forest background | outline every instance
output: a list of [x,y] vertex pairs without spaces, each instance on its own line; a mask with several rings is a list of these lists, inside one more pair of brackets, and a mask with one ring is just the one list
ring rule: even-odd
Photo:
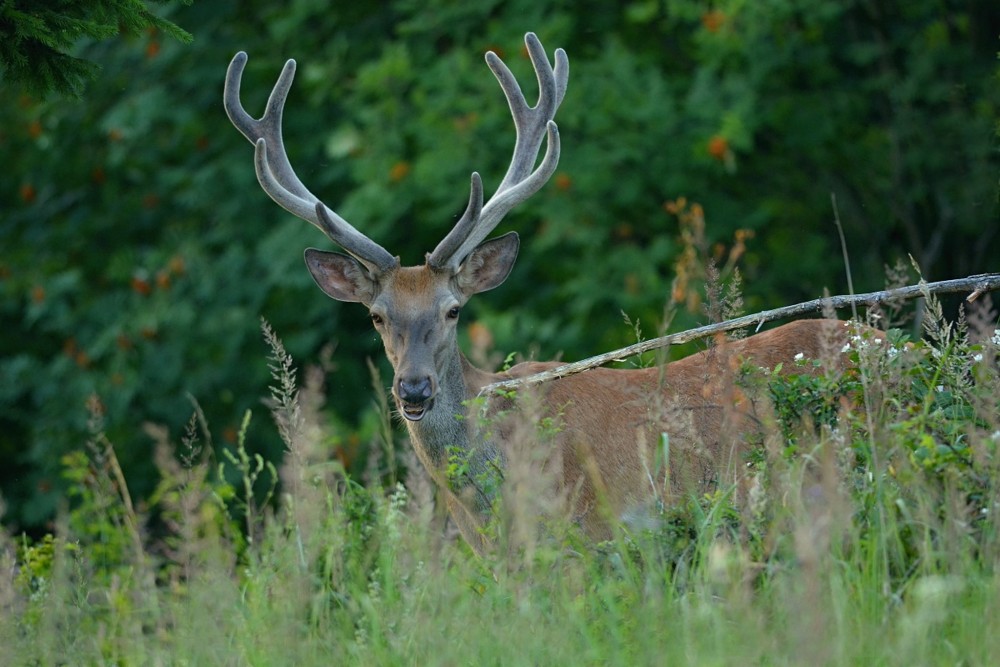
[[[247,445],[271,461],[280,459],[283,447],[262,403],[271,380],[259,319],[268,320],[298,362],[326,369],[329,452],[359,474],[383,440],[367,358],[390,377],[364,308],[331,302],[316,289],[301,261],[303,248],[331,246],[316,230],[270,203],[255,181],[251,148],[226,119],[220,99],[226,66],[237,50],[250,53],[242,91],[247,110],[258,116],[286,58],[300,63],[284,119],[286,146],[300,178],[333,209],[409,263],[419,263],[465,208],[470,171],[482,172],[488,195],[507,167],[514,133],[502,94],[481,56],[492,48],[534,95],[522,35],[535,30],[549,53],[563,46],[570,58],[570,86],[558,116],[564,152],[553,181],[502,224],[522,234],[520,261],[504,287],[470,302],[462,344],[482,364],[498,366],[508,354],[574,360],[635,341],[637,321],[648,336],[668,323],[675,330],[709,319],[699,297],[705,277],[693,268],[713,257],[727,276],[739,266],[746,311],[773,307],[848,288],[831,198],[835,196],[857,291],[882,287],[889,268],[912,257],[930,281],[996,270],[1000,249],[998,125],[1000,11],[991,0],[760,0],[640,0],[624,2],[389,0],[379,3],[250,1],[155,4],[156,13],[194,36],[188,44],[161,26],[76,43],[72,53],[101,67],[78,95],[27,92],[5,77],[0,92],[0,291],[0,481],[8,529],[43,531],[64,501],[63,456],[85,444],[99,415],[137,499],[157,483],[148,424],[164,425],[178,438],[198,403],[223,448],[234,444],[246,409],[257,415]],[[0,7],[0,28],[10,30],[10,10],[22,2]]]

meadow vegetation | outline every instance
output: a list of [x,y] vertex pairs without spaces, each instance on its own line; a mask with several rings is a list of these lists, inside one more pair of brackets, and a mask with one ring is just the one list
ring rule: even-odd
[[[997,13],[994,1],[638,0],[627,2],[389,0],[375,13],[364,3],[240,1],[159,4],[146,23],[79,24],[55,45],[103,68],[77,100],[30,92],[0,95],[0,158],[13,169],[0,183],[0,461],[0,664],[246,665],[413,664],[1000,664],[1000,328],[987,294],[963,311],[928,297],[914,312],[904,304],[865,315],[889,337],[851,341],[855,371],[834,373],[825,359],[792,359],[781,374],[747,365],[739,380],[765,416],[742,483],[662,506],[622,524],[611,540],[593,545],[566,518],[537,460],[553,422],[524,425],[491,523],[498,549],[481,559],[461,540],[390,411],[382,353],[363,308],[331,307],[300,264],[301,251],[323,239],[270,204],[254,181],[251,150],[226,120],[221,101],[225,65],[237,50],[247,50],[246,103],[257,114],[286,57],[301,65],[285,119],[285,137],[303,180],[364,232],[412,263],[433,247],[464,205],[471,170],[496,184],[510,154],[510,116],[481,55],[496,49],[523,81],[531,78],[520,48],[527,30],[568,51],[573,73],[558,117],[564,152],[552,183],[508,219],[524,238],[519,263],[501,291],[471,302],[460,342],[474,363],[494,369],[515,356],[576,359],[623,346],[652,325],[673,330],[837,291],[844,272],[829,203],[836,196],[859,292],[878,288],[885,264],[909,253],[933,281],[995,270],[1000,236],[997,201]],[[3,35],[23,13],[9,2],[0,8]],[[673,349],[627,363],[659,363],[689,351]],[[670,473],[670,441],[664,437],[655,460]],[[122,38],[67,43],[73,35],[117,36]],[[42,76],[43,88],[79,88]],[[887,282],[908,282],[897,268]]]
[[744,391],[771,406],[759,444],[745,463],[752,483],[659,509],[639,525],[624,525],[609,542],[589,545],[546,499],[548,484],[524,447],[496,510],[497,552],[477,559],[451,528],[432,485],[410,453],[371,464],[362,484],[329,455],[330,424],[321,418],[325,373],[310,367],[301,379],[279,339],[265,322],[273,379],[269,408],[287,453],[278,469],[245,450],[245,437],[265,415],[245,413],[235,445],[219,447],[197,405],[180,438],[150,425],[159,482],[148,503],[134,504],[95,404],[88,445],[61,461],[74,500],[43,540],[3,535],[0,636],[7,664],[485,664],[994,664],[1000,656],[999,512],[1000,508],[1000,330],[987,298],[967,315],[947,323],[931,298],[925,340],[910,342],[896,329],[883,341],[859,335],[849,343],[855,371],[811,373],[823,360],[795,359],[799,372],[782,375],[747,365],[741,379]]

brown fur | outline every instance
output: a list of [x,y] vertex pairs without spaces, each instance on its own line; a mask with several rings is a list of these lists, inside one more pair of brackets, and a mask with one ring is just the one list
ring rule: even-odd
[[[839,351],[849,336],[845,323],[833,320],[801,320],[740,340],[723,344],[655,369],[621,370],[598,368],[545,383],[538,394],[543,413],[560,416],[561,428],[551,444],[551,457],[561,462],[560,486],[573,496],[571,514],[594,539],[609,535],[609,522],[646,507],[659,495],[666,501],[738,482],[743,475],[749,439],[759,429],[753,403],[736,387],[735,379],[743,360],[770,370],[783,363],[788,370],[799,352],[809,359],[827,359],[842,365],[844,357]],[[518,365],[502,375],[480,374],[474,384],[526,376],[561,365],[553,362],[531,362]],[[660,442],[665,433],[669,442],[669,467],[656,470],[654,450]],[[663,489],[663,476],[669,468],[670,481]],[[511,407],[510,403],[500,402],[498,412]]]

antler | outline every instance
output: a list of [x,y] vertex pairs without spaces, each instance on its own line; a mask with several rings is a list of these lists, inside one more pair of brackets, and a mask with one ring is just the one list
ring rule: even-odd
[[[429,264],[437,268],[457,271],[466,258],[490,233],[512,208],[538,191],[554,172],[558,162],[560,150],[558,129],[553,117],[564,96],[568,78],[568,60],[564,49],[556,49],[553,69],[537,36],[530,32],[525,35],[525,43],[537,76],[539,87],[539,100],[535,107],[529,107],[514,76],[498,56],[491,51],[486,54],[487,63],[499,82],[508,101],[516,128],[516,141],[511,163],[497,190],[487,203],[483,204],[482,180],[477,172],[472,173],[469,205],[460,220],[427,258]],[[533,170],[543,136],[547,136],[547,149],[541,164]]]
[[283,109],[294,77],[296,62],[290,59],[286,62],[268,100],[264,115],[258,120],[248,114],[240,102],[240,87],[242,75],[248,58],[246,52],[239,52],[234,56],[227,71],[224,93],[224,104],[227,114],[234,125],[255,147],[255,167],[259,183],[267,194],[287,211],[317,226],[333,240],[376,275],[397,266],[399,261],[381,246],[363,234],[326,206],[302,184],[290,165],[283,142],[281,126]]

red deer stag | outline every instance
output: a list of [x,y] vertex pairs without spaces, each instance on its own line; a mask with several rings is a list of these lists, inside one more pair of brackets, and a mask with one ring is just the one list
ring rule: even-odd
[[[494,423],[486,436],[467,414],[469,403],[485,386],[496,381],[525,376],[559,365],[555,363],[522,363],[501,374],[475,369],[457,347],[456,329],[461,309],[472,295],[495,288],[505,280],[515,260],[520,240],[515,232],[485,240],[510,209],[537,192],[557,168],[561,139],[553,118],[566,90],[569,64],[564,50],[556,49],[553,66],[536,36],[529,32],[524,40],[539,83],[539,101],[529,107],[512,73],[494,52],[485,58],[507,98],[517,132],[511,164],[493,196],[484,204],[480,174],[472,173],[470,199],[463,215],[421,266],[404,267],[396,257],[328,208],[299,181],[291,166],[282,141],[282,112],[295,72],[295,60],[287,60],[259,121],[251,117],[240,103],[240,82],[248,55],[238,52],[228,68],[224,96],[225,108],[233,124],[255,147],[256,175],[265,192],[284,209],[317,226],[348,254],[306,249],[305,263],[321,290],[338,301],[359,302],[367,307],[394,371],[391,391],[420,461],[445,494],[447,505],[464,538],[480,554],[492,546],[483,529],[496,489],[479,481],[490,471],[503,473],[514,428]],[[732,381],[733,360],[746,359],[769,369],[799,353],[817,359],[825,349],[844,342],[843,322],[806,319],[714,348],[661,367],[638,370],[598,369],[552,381],[532,392],[535,412],[557,419],[547,463],[568,498],[570,515],[593,537],[608,535],[608,521],[649,504],[655,495],[671,495],[738,480],[745,432],[752,429],[753,418]],[[664,471],[656,472],[647,451],[666,434],[670,441],[669,483],[662,489]],[[448,478],[446,467],[456,453],[467,463],[461,479]],[[543,160],[535,167],[543,138],[548,143]]]

